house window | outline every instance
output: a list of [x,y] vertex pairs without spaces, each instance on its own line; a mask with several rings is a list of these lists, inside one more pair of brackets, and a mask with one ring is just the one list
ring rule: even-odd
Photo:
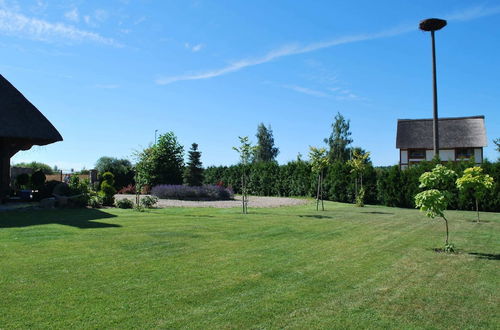
[[409,159],[425,159],[426,157],[426,150],[424,149],[412,149],[410,150],[409,151]]
[[474,153],[474,152],[473,148],[457,148],[456,151],[456,159],[469,159],[473,157]]

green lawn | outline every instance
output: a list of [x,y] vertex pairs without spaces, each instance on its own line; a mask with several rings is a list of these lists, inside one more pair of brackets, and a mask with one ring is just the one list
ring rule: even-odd
[[481,213],[482,224],[472,223],[476,213],[449,211],[450,239],[460,250],[456,255],[433,252],[433,248],[444,246],[444,224],[428,218],[416,210],[369,206],[362,208],[336,203],[326,203],[327,212],[315,211],[313,205],[272,209],[250,209],[250,215],[241,215],[239,209],[190,209],[172,208],[140,213],[130,210],[64,210],[0,212],[0,328],[111,328],[298,328],[500,328],[500,213]]

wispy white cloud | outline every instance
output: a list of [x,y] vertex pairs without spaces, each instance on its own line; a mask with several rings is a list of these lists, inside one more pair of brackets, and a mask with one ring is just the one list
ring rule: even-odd
[[193,52],[197,52],[204,48],[204,44],[197,44],[193,45],[189,43],[186,43],[184,44],[185,48],[186,48]]
[[444,18],[450,21],[467,21],[489,16],[500,14],[500,6],[493,7],[489,7],[482,5],[468,8],[458,11],[456,11],[448,15],[445,15]]
[[207,79],[238,71],[245,68],[269,62],[282,57],[306,53],[345,44],[381,38],[398,35],[416,29],[413,27],[400,27],[394,29],[383,31],[378,33],[354,35],[346,36],[335,39],[329,41],[313,43],[302,46],[295,44],[282,47],[271,51],[262,57],[245,59],[234,62],[225,67],[215,70],[198,73],[174,76],[161,77],[155,80],[157,84],[164,85],[179,81]]
[[78,22],[80,17],[79,18],[79,13],[77,8],[73,8],[73,9],[64,13],[64,17],[69,20],[73,22]]
[[104,37],[97,33],[79,29],[73,26],[60,23],[54,23],[44,20],[28,17],[22,14],[6,10],[0,9],[0,33],[13,36],[20,37],[49,42],[63,41],[78,42],[88,41],[113,46],[120,47],[120,44],[111,38]]
[[[156,79],[157,84],[164,85],[180,81],[207,79],[238,71],[248,67],[266,63],[282,57],[312,52],[341,45],[383,38],[391,37],[417,30],[417,26],[413,25],[401,26],[375,33],[370,33],[354,35],[349,35],[326,41],[313,43],[306,45],[291,45],[273,50],[261,57],[244,59],[231,63],[224,67],[208,71],[172,76],[164,76]],[[494,7],[476,6],[444,16],[447,20],[465,21],[493,15],[500,14],[500,6]]]
[[301,93],[317,97],[327,97],[330,96],[326,93],[325,92],[309,88],[295,85],[283,85],[282,87]]
[[102,9],[96,9],[93,13],[89,14],[83,16],[83,21],[88,25],[92,27],[96,27],[98,26],[105,21],[106,21],[109,16],[108,12]]

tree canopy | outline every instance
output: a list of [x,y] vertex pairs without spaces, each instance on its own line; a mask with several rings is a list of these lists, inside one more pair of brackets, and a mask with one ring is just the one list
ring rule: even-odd
[[324,141],[329,147],[328,153],[330,161],[341,161],[343,162],[348,160],[350,151],[349,146],[353,141],[351,137],[350,126],[350,120],[346,120],[342,114],[337,113],[331,126],[332,127],[332,131],[329,137],[324,139]]
[[275,147],[274,137],[273,136],[273,132],[270,125],[267,128],[262,122],[258,126],[256,135],[257,139],[257,145],[255,149],[254,161],[258,162],[263,161],[274,161],[279,153],[279,148]]
[[27,163],[23,162],[12,165],[15,167],[20,167],[29,168],[33,169],[34,172],[41,170],[44,174],[53,174],[54,171],[50,165],[44,163],[34,161]]
[[145,149],[137,155],[138,160],[136,167],[137,177],[141,177],[141,184],[146,184],[152,186],[160,184],[182,184],[183,180],[184,154],[184,149],[173,132],[169,132],[159,136],[157,143]]
[[114,176],[114,185],[118,190],[125,186],[133,183],[133,178],[134,176],[132,163],[127,159],[120,159],[113,157],[106,156],[102,156],[96,161],[95,168],[101,175],[107,172],[111,172]]

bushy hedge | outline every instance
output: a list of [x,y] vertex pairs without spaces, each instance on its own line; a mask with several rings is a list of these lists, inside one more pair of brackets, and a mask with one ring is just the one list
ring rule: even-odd
[[[415,208],[414,197],[420,190],[418,180],[421,174],[432,169],[436,163],[432,162],[424,162],[401,171],[398,166],[379,168],[368,166],[363,175],[363,185],[365,189],[365,204],[380,204],[388,206],[411,208]],[[315,177],[308,162],[300,161],[294,161],[280,166],[274,162],[261,162],[249,165],[246,169],[249,180],[248,185],[250,194],[262,196],[315,196],[316,182]],[[324,184],[325,199],[334,201],[352,203],[355,198],[354,174],[346,163],[336,162],[328,167],[325,173]],[[208,167],[205,171],[204,184],[217,184],[232,188],[235,193],[241,193],[241,174],[243,170],[242,165]],[[487,161],[481,165],[485,173],[493,177],[495,181],[494,188],[488,192],[480,203],[480,209],[484,211],[500,211],[500,162],[491,163]],[[449,209],[474,210],[474,198],[462,193],[455,187],[452,191],[453,197]],[[475,165],[468,162],[451,162],[444,165],[453,169],[460,177],[464,169]]]
[[182,185],[157,185],[152,188],[151,195],[155,196],[162,199],[196,200],[227,200],[233,198],[234,194],[232,190],[219,185],[188,186]]

